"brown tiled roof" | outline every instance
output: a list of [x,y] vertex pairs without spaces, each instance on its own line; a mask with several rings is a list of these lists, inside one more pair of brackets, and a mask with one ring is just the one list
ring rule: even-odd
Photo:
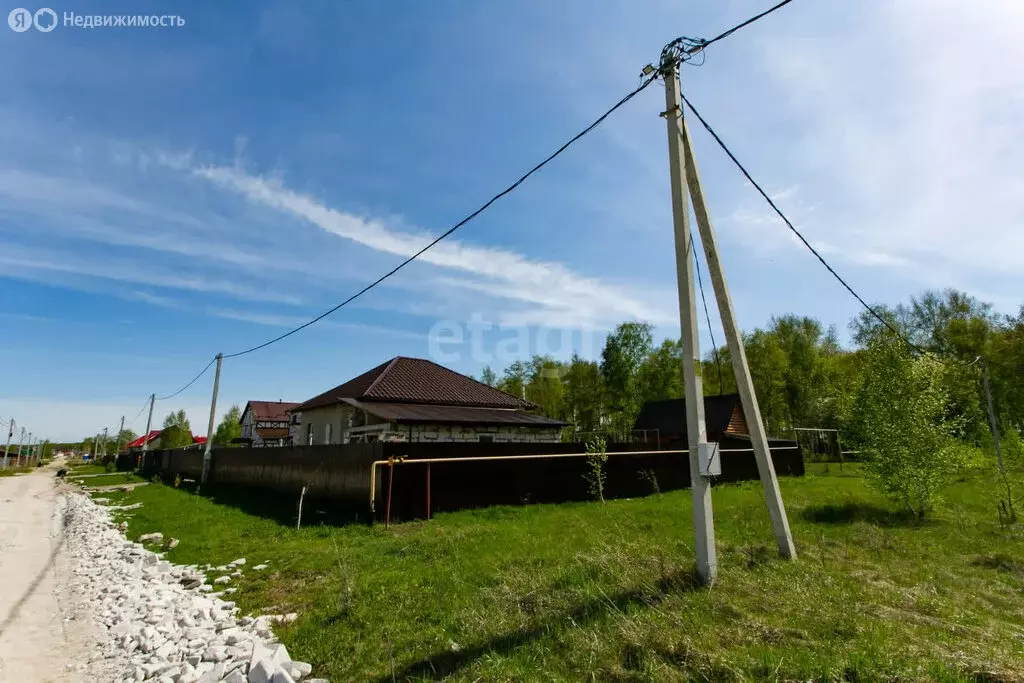
[[319,395],[296,407],[293,411],[301,411],[335,404],[343,399],[354,399],[364,402],[381,402],[519,409],[534,409],[534,404],[498,390],[425,359],[397,357],[341,385]]
[[246,411],[252,411],[255,420],[268,421],[289,421],[289,411],[300,405],[295,402],[269,401],[249,401],[245,409],[240,417],[240,422]]
[[539,415],[519,410],[457,406],[375,403],[361,403],[351,402],[369,413],[386,420],[401,424],[429,423],[526,426],[531,427],[563,427],[566,423]]

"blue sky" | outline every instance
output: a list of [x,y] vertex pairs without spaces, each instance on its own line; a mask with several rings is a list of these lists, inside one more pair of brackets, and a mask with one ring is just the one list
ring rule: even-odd
[[[177,14],[187,20],[183,28],[77,28],[60,25],[51,33],[0,31],[0,319],[4,324],[0,413],[54,439],[77,438],[136,414],[148,394],[175,391],[219,351],[230,353],[259,343],[345,298],[469,212],[568,138],[638,83],[639,71],[677,34],[710,36],[767,5],[747,0],[603,2],[525,0],[487,3],[344,0],[335,2],[67,2],[52,9],[83,14]],[[812,241],[869,300],[897,302],[927,287],[956,286],[1012,311],[1022,302],[1024,235],[1024,43],[1024,7],[1011,1],[877,0],[847,3],[799,1],[708,51],[706,65],[683,71],[688,95]],[[538,351],[596,353],[606,329],[627,318],[651,321],[660,336],[678,336],[662,88],[644,91],[582,142],[425,258],[327,321],[262,351],[224,362],[220,408],[254,399],[303,400],[395,355],[440,356],[430,339],[481,320],[493,325],[480,344],[447,344],[441,361],[465,373]],[[857,305],[792,238],[701,131],[693,132],[740,323],[747,330],[787,311],[812,315],[844,332]],[[205,433],[211,375],[174,400],[157,406],[155,423],[172,409],[186,408],[196,433]],[[986,36],[968,49],[956,47],[959,36]]]

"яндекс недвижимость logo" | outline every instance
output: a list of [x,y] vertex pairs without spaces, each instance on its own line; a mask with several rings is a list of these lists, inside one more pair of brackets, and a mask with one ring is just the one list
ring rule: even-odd
[[34,26],[36,30],[45,33],[52,31],[57,25],[58,18],[56,12],[49,8],[40,8],[35,13],[23,8],[15,8],[9,13],[8,20],[9,27],[16,32],[23,32],[27,31]]

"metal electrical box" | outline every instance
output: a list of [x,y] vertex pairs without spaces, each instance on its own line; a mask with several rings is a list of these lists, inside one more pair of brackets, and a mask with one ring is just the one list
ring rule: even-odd
[[708,477],[721,475],[721,461],[720,457],[719,444],[714,442],[698,444],[698,465],[701,475]]

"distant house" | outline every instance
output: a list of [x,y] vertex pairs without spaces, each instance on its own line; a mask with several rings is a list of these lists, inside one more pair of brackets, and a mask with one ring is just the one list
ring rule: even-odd
[[[722,448],[737,449],[751,449],[751,441],[744,411],[738,393],[716,396],[704,396],[706,434],[709,442],[718,442]],[[646,430],[649,435],[654,434],[662,447],[669,445],[685,449],[688,443],[687,417],[685,398],[646,402],[635,422],[634,431]],[[794,446],[795,442],[784,439],[769,438],[769,447]],[[649,436],[648,442],[655,439]]]
[[[127,444],[127,452],[132,453],[142,452],[144,442],[149,444],[148,450],[152,450],[161,449],[166,447],[161,441],[161,437],[165,430],[154,430],[145,436],[141,436]],[[202,436],[195,436],[190,434],[191,444],[185,447],[190,448],[205,444],[208,437]]]
[[312,445],[381,441],[433,442],[558,442],[565,423],[537,414],[537,406],[425,359],[397,357],[355,378],[306,401],[291,410],[292,415],[301,415],[298,443]]
[[291,424],[292,418],[290,411],[300,405],[295,402],[269,401],[248,401],[240,417],[241,431],[241,441],[254,447],[278,447],[292,444],[298,429],[297,414],[295,425]]
[[159,446],[158,440],[162,430],[153,430],[147,435],[141,436],[132,441],[129,442],[126,447],[128,452],[132,453],[137,452],[141,452],[145,443],[149,443],[151,449]]

